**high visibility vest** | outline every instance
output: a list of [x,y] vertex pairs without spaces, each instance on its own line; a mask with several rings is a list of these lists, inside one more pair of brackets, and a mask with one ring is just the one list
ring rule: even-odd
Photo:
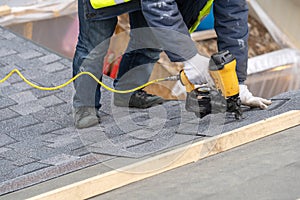
[[208,0],[206,4],[202,10],[200,12],[198,16],[197,20],[192,26],[189,30],[190,33],[194,32],[197,28],[198,26],[205,17],[210,13],[213,3],[214,0]]
[[[123,3],[129,2],[131,0],[90,0],[90,2],[92,6],[94,9],[98,9],[111,6],[117,5]],[[190,33],[194,32],[203,19],[209,14],[212,7],[213,3],[214,0],[208,0],[205,6],[204,7],[200,12],[198,16],[197,20],[190,29],[189,28]]]
[[123,3],[129,2],[131,0],[90,0],[90,2],[91,4],[94,9],[98,9],[106,7],[112,6]]

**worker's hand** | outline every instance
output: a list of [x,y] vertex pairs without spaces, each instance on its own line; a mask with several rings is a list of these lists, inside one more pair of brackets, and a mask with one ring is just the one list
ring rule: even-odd
[[196,54],[194,57],[188,60],[183,62],[184,64],[184,71],[187,77],[192,84],[199,85],[206,83],[207,83],[210,85],[214,85],[213,81],[208,71],[209,62],[209,58],[199,55],[201,54]]
[[255,107],[263,109],[267,109],[269,105],[273,104],[272,103],[271,101],[260,97],[254,97],[250,91],[248,89],[246,85],[241,84],[239,85],[240,91],[240,97],[242,104],[250,107],[255,108]]

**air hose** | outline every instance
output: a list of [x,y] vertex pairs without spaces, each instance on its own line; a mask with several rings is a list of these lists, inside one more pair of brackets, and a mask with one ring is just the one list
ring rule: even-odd
[[39,90],[47,91],[51,91],[60,89],[65,87],[74,81],[78,78],[83,75],[87,75],[91,77],[92,78],[104,88],[109,91],[116,93],[122,93],[122,94],[126,93],[130,93],[141,89],[152,84],[164,81],[172,81],[179,80],[178,77],[179,79],[178,75],[171,76],[163,78],[156,79],[148,82],[142,85],[132,89],[126,90],[117,90],[110,87],[106,85],[93,75],[92,73],[88,72],[81,72],[66,82],[60,85],[52,87],[45,87],[37,85],[33,83],[24,77],[21,72],[17,69],[14,69],[8,73],[4,78],[0,80],[0,84],[5,82],[8,79],[15,73],[26,83],[30,86]]

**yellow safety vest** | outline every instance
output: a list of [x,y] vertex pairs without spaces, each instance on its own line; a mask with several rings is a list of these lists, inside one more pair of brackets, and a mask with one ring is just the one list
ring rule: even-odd
[[98,9],[106,7],[112,6],[123,3],[129,2],[131,0],[90,0],[90,2],[91,4],[94,9]]
[[203,19],[210,13],[213,3],[214,0],[208,0],[206,4],[202,10],[200,12],[198,16],[197,20],[192,26],[189,30],[190,33],[194,32]]
[[[113,6],[118,4],[125,3],[130,1],[132,0],[90,0],[90,2],[92,6],[94,9],[98,9],[106,7]],[[214,0],[208,0],[206,4],[202,10],[200,12],[196,22],[193,25],[190,29],[190,33],[194,32],[203,19],[209,14]]]

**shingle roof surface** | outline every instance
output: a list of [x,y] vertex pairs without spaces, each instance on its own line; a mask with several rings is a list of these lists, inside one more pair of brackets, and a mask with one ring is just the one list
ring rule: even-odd
[[[112,105],[111,100],[112,94],[106,90],[102,92],[101,125],[91,128],[77,131],[73,126],[71,99],[74,92],[72,85],[56,91],[41,91],[28,87],[16,74],[6,82],[0,85],[0,195],[10,192],[66,174],[79,169],[119,157],[125,157],[138,158],[158,152],[177,145],[203,139],[232,130],[269,117],[295,109],[300,110],[300,91],[287,93],[277,96],[269,110],[263,111],[255,109],[251,110],[245,108],[244,120],[236,121],[230,116],[226,117],[222,114],[216,115],[210,115],[200,120],[194,114],[185,112],[183,101],[169,101],[160,106],[143,110],[137,109],[119,108]],[[1,79],[14,68],[19,69],[25,77],[40,85],[53,86],[67,81],[71,76],[71,61],[45,49],[0,27],[0,75]],[[111,80],[107,78],[103,79],[107,84],[112,85]]]

